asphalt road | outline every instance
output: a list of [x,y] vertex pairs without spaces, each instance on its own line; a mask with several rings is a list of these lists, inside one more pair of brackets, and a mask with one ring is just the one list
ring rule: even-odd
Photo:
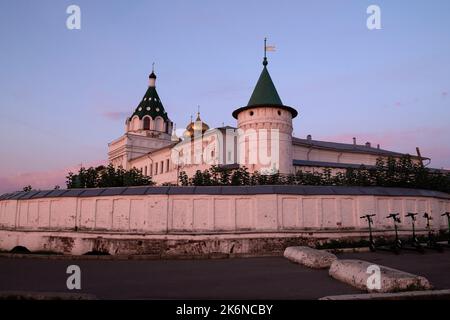
[[328,270],[314,270],[292,263],[281,257],[266,257],[262,258],[247,258],[199,260],[55,260],[24,258],[19,259],[7,258],[0,258],[0,291],[74,292],[66,289],[66,270],[69,265],[76,264],[81,268],[81,283],[82,289],[76,292],[93,294],[102,299],[315,299],[329,295],[358,293],[360,291],[333,279],[328,274]]
[[[363,292],[329,277],[328,270],[314,270],[292,263],[281,257],[245,258],[202,260],[70,260],[23,258],[9,258],[1,257],[0,262],[0,291],[21,291],[86,293],[93,294],[101,299],[316,299],[324,296],[357,293]],[[427,277],[436,289],[450,289],[450,249],[443,253],[428,252],[424,255],[412,252],[407,252],[397,255],[387,252],[338,254],[338,259],[360,259]],[[66,286],[66,268],[73,263],[81,268],[81,290],[69,291]]]

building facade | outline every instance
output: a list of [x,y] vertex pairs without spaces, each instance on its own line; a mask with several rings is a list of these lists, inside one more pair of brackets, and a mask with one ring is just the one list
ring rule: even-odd
[[[149,77],[149,87],[132,115],[125,120],[125,134],[110,143],[108,155],[109,161],[116,167],[121,166],[126,169],[137,168],[144,174],[151,177],[158,184],[177,184],[179,173],[183,170],[190,177],[198,170],[204,170],[213,165],[235,168],[243,165],[251,172],[291,174],[298,171],[309,172],[330,168],[334,173],[363,165],[367,167],[374,166],[378,158],[401,157],[403,153],[381,149],[379,145],[373,146],[368,142],[362,145],[356,143],[355,137],[351,144],[314,140],[309,134],[305,139],[292,136],[293,129],[292,120],[299,115],[295,108],[283,104],[269,73],[267,58],[263,59],[263,69],[247,105],[236,109],[232,114],[237,121],[236,127],[226,126],[211,129],[201,118],[199,112],[195,121],[191,120],[182,136],[178,137],[175,132],[175,127],[164,108],[156,90],[156,76],[153,70]],[[418,155],[412,157],[415,162],[429,161],[431,159]]]

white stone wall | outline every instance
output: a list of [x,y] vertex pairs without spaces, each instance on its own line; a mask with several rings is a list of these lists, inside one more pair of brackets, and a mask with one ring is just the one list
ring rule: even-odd
[[435,229],[447,229],[447,220],[440,216],[444,211],[450,211],[450,200],[426,197],[419,197],[328,195],[284,195],[278,194],[246,195],[163,195],[84,197],[77,198],[73,197],[48,198],[25,200],[0,200],[0,229],[9,230],[73,230],[104,231],[157,234],[166,233],[182,233],[265,232],[279,232],[297,230],[323,230],[327,229],[344,232],[351,229],[366,228],[366,222],[359,217],[367,213],[377,213],[375,220],[375,228],[382,229],[391,226],[392,221],[384,218],[391,212],[400,212],[402,216],[401,228],[410,228],[409,219],[403,218],[408,211],[421,213],[418,219],[419,227],[425,227],[425,220],[421,217],[425,211],[432,214]]

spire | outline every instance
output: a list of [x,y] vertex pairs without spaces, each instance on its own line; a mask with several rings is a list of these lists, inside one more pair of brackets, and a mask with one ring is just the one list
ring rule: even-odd
[[263,69],[258,81],[256,85],[249,101],[248,106],[259,105],[283,105],[283,104],[274,85],[270,75],[267,69],[268,62],[267,59],[267,50],[274,51],[275,46],[267,46],[267,38],[264,38],[264,48]]
[[200,114],[200,105],[198,105],[198,109],[197,114],[196,122],[199,121],[201,121]]
[[172,131],[171,141],[176,142],[180,141],[179,140],[179,139],[176,133],[176,125],[174,122],[173,126]]
[[267,38],[264,38],[264,53],[263,66],[266,67],[268,63],[266,54],[267,50]]
[[270,75],[267,68],[268,63],[267,58],[267,51],[275,51],[275,46],[267,46],[267,40],[265,37],[264,42],[264,48],[263,69],[260,75],[249,101],[247,105],[239,108],[232,112],[233,117],[237,119],[239,113],[245,110],[255,107],[274,107],[283,109],[287,110],[292,114],[292,118],[295,118],[299,113],[293,108],[288,106],[284,106],[277,91]]
[[153,61],[152,66],[152,72],[149,76],[149,86],[151,87],[155,87],[156,78],[157,78],[154,72],[154,67],[155,63]]

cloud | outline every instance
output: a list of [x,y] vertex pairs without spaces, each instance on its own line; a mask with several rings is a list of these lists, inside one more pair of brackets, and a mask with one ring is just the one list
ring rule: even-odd
[[[22,190],[24,186],[31,185],[35,189],[53,189],[57,184],[63,189],[66,185],[66,177],[69,172],[77,172],[80,166],[78,165],[69,167],[46,171],[27,172],[13,175],[0,177],[0,194]],[[83,165],[86,167],[102,165],[108,163],[104,160],[98,160]]]
[[113,121],[121,120],[125,120],[128,115],[128,112],[118,111],[108,111],[102,113],[102,116],[110,120],[115,120]]

